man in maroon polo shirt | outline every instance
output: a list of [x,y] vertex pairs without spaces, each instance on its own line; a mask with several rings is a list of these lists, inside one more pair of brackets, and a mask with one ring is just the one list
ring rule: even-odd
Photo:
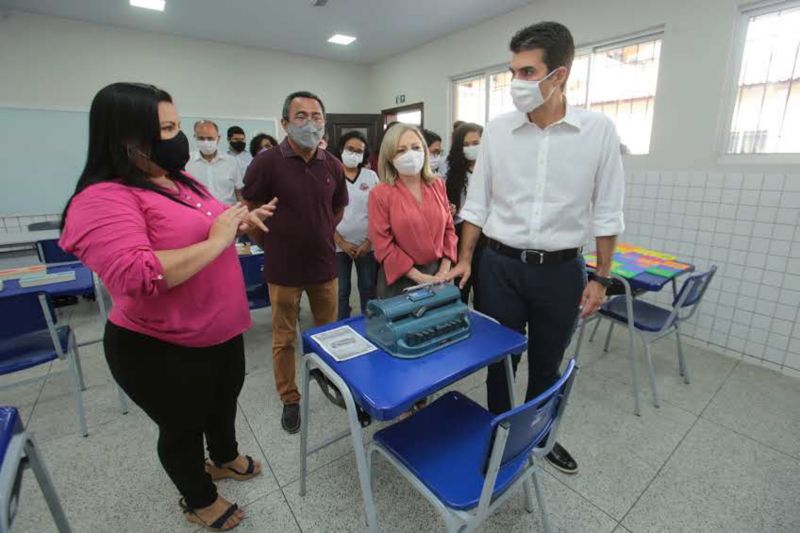
[[300,426],[299,403],[300,397],[295,380],[295,345],[299,303],[303,291],[308,296],[315,324],[320,325],[335,321],[337,317],[338,288],[334,233],[348,200],[345,178],[340,162],[323,149],[317,149],[325,129],[325,110],[322,101],[314,94],[304,91],[290,94],[284,102],[281,124],[289,135],[277,148],[261,153],[250,163],[245,176],[242,195],[252,209],[277,197],[279,206],[270,222],[269,232],[257,235],[266,255],[264,277],[268,285],[273,314],[273,364],[276,387],[284,405],[281,419],[282,427],[289,433],[297,432]]

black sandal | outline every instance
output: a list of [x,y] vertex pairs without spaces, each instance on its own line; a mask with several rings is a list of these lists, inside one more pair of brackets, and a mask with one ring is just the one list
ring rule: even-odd
[[255,472],[255,464],[253,458],[245,454],[248,464],[246,471],[242,472],[230,467],[222,466],[222,463],[211,461],[210,459],[206,461],[206,470],[215,482],[216,481],[222,479],[235,479],[239,481],[245,481],[254,478],[262,472]]
[[195,510],[187,505],[184,498],[180,498],[179,504],[188,522],[199,525],[208,530],[221,532],[222,531],[228,531],[238,526],[241,522],[238,523],[224,530],[223,527],[227,521],[238,509],[238,505],[234,503],[220,516],[213,523],[209,524],[204,521],[196,514]]

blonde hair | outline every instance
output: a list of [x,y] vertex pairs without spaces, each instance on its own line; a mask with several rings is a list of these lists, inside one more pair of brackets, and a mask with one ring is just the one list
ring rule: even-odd
[[424,183],[431,184],[436,178],[430,167],[428,147],[423,135],[417,127],[407,124],[398,123],[392,126],[386,131],[382,141],[379,154],[378,169],[381,182],[393,185],[398,177],[397,171],[393,164],[393,160],[397,153],[397,148],[400,139],[405,132],[412,131],[415,133],[423,147],[424,157],[424,163],[421,172],[421,177]]

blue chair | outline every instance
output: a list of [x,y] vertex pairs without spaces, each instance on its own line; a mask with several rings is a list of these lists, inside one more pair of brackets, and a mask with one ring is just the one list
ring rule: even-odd
[[40,240],[36,242],[36,248],[39,261],[46,264],[73,262],[77,262],[80,260],[75,256],[65,251],[58,245],[58,239],[48,239],[46,240]]
[[370,472],[375,453],[380,453],[430,501],[442,515],[449,531],[472,531],[511,496],[520,485],[525,485],[527,512],[533,512],[533,500],[528,483],[532,478],[545,531],[551,531],[538,474],[538,460],[550,452],[556,440],[558,430],[577,371],[576,362],[573,358],[559,380],[545,392],[528,402],[500,415],[495,416],[459,392],[450,392],[408,418],[376,433],[369,448]]
[[[632,311],[634,328],[640,336],[645,346],[647,368],[653,396],[654,407],[660,406],[655,379],[655,375],[650,345],[674,332],[676,337],[679,369],[679,373],[684,379],[685,384],[689,384],[689,374],[683,352],[680,334],[680,324],[692,317],[697,309],[718,267],[712,266],[708,271],[689,275],[673,299],[672,307],[667,309],[639,299],[632,299],[630,311]],[[628,301],[625,296],[616,296],[605,302],[598,312],[599,318],[611,321],[603,350],[607,353],[612,329],[615,323],[629,325],[629,310]],[[635,353],[633,353],[633,340],[629,344],[629,357],[635,365]],[[638,381],[634,379],[634,393],[638,405]]]
[[270,303],[267,286],[263,279],[262,273],[264,266],[265,254],[256,254],[254,255],[240,255],[239,258],[244,277],[249,306],[251,310],[270,306]]
[[0,407],[0,533],[9,533],[19,505],[19,497],[23,472],[28,466],[32,469],[60,533],[67,533],[71,531],[67,518],[61,505],[53,483],[31,435],[25,432],[17,409],[13,407]]
[[[71,379],[80,432],[84,436],[88,436],[81,391],[85,389],[76,340],[73,332],[69,326],[57,326],[57,317],[50,299],[45,293],[29,293],[11,296],[0,296],[0,375],[5,375],[48,363],[58,358],[67,361]],[[48,379],[48,374],[43,376],[6,385],[0,388],[4,389]]]

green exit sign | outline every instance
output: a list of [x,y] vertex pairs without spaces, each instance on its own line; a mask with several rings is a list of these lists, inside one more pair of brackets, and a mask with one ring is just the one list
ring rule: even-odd
[[405,95],[398,95],[397,97],[396,95],[395,102],[397,104],[401,104],[405,103],[406,98]]

